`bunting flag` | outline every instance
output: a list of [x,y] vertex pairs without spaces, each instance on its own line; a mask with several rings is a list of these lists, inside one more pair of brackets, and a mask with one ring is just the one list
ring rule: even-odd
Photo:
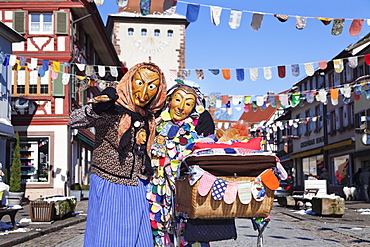
[[[241,22],[241,18],[244,12],[245,13],[251,14],[251,28],[256,31],[260,29],[262,24],[263,17],[266,15],[270,15],[279,20],[279,22],[286,22],[290,17],[294,17],[296,19],[295,26],[297,30],[301,30],[305,28],[307,24],[307,19],[312,19],[321,21],[325,25],[330,25],[334,19],[331,31],[331,35],[339,35],[342,33],[345,21],[351,21],[351,25],[348,31],[351,36],[355,36],[359,35],[362,29],[363,25],[364,19],[354,18],[350,19],[338,18],[316,17],[312,17],[295,15],[275,14],[263,12],[258,12],[247,10],[235,10],[231,8],[225,7],[207,5],[182,1],[177,0],[180,3],[187,4],[187,8],[186,17],[189,22],[195,22],[198,17],[200,7],[206,7],[210,8],[211,17],[211,21],[214,25],[218,26],[220,23],[220,16],[223,9],[230,10],[229,24],[230,28],[235,29],[239,27]],[[370,24],[370,19],[366,19],[369,26]]]

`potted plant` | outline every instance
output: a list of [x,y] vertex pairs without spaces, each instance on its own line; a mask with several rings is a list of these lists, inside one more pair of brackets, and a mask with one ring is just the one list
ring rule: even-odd
[[71,183],[70,196],[74,196],[75,197],[77,201],[81,201],[82,193],[82,189],[80,184],[78,183],[73,183],[72,185]]
[[16,139],[14,147],[12,164],[10,168],[9,192],[9,196],[7,197],[9,206],[16,205],[21,205],[21,203],[23,198],[24,192],[21,192],[21,167],[20,152],[20,148],[19,135],[17,131],[16,133]]
[[88,199],[89,197],[89,192],[90,186],[88,183],[87,185],[83,185],[81,186],[82,190],[82,196],[84,199]]

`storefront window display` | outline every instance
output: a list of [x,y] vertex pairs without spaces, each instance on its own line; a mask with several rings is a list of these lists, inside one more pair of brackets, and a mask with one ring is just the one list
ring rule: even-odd
[[49,137],[40,137],[38,138],[20,138],[20,149],[21,169],[21,173],[22,183],[30,183],[41,182],[46,183],[50,181],[49,174],[49,165],[50,167],[49,158]]
[[323,156],[324,155],[316,155],[318,156],[313,156],[305,158],[302,159],[303,168],[304,178],[305,180],[310,179],[320,179],[323,171],[322,171],[324,167]]
[[344,155],[342,156],[334,157],[333,160],[335,180],[335,185],[349,185],[350,183],[350,168],[351,170],[349,159],[350,161],[350,159],[349,155]]

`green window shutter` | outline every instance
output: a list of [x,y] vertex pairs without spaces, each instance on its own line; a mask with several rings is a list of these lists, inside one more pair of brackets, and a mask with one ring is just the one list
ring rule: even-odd
[[58,74],[58,77],[54,80],[53,81],[53,88],[52,95],[55,97],[63,97],[65,96],[65,92],[64,90],[65,86],[62,82],[63,73],[60,73],[65,71],[64,70],[64,65],[61,64],[60,67],[60,71]]
[[68,12],[66,11],[56,11],[55,20],[56,18],[55,26],[56,34],[68,34]]
[[14,11],[13,14],[13,29],[20,33],[21,34],[25,34],[26,30],[25,24],[26,22],[26,11]]

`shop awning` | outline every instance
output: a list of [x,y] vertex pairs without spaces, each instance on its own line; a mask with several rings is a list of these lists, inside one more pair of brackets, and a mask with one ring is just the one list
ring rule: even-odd
[[327,145],[322,148],[325,150],[329,150],[345,146],[351,145],[353,143],[352,139],[349,139],[335,143]]
[[15,128],[11,125],[8,125],[0,122],[0,135],[1,137],[10,138],[15,138],[14,129]]
[[311,156],[316,154],[320,154],[322,152],[322,148],[320,148],[322,147],[318,148],[302,152],[294,154],[293,153],[290,157],[290,159],[293,159],[303,157]]

